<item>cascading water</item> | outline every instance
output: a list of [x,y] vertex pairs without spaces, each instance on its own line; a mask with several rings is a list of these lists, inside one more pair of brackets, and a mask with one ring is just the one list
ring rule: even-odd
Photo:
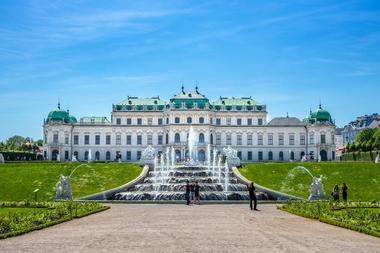
[[218,162],[218,167],[217,165],[218,171],[218,182],[221,183],[221,177],[222,177],[221,173],[222,161],[222,156],[219,155]]
[[193,126],[190,126],[189,134],[188,139],[188,144],[189,158],[190,162],[195,161],[196,161],[196,156],[194,154],[194,150],[196,147],[196,137],[194,131]]
[[225,164],[224,179],[224,191],[227,192],[228,192],[229,188],[229,167],[227,161]]

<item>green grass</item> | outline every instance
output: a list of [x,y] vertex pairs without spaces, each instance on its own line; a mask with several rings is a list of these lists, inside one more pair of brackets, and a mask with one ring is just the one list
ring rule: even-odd
[[263,186],[297,196],[306,198],[309,194],[308,189],[311,182],[311,176],[306,173],[297,173],[292,177],[287,175],[294,167],[299,165],[307,168],[315,176],[323,175],[324,179],[323,183],[326,194],[329,196],[335,184],[338,184],[340,188],[343,181],[349,186],[348,196],[348,200],[365,201],[380,200],[380,164],[368,162],[322,162],[320,163],[267,163],[245,164],[240,170],[241,174],[247,178]]
[[[81,163],[36,163],[30,162],[28,163],[6,163],[0,165],[0,201],[19,201],[34,200],[34,195],[33,191],[38,188],[38,201],[49,201],[54,199],[55,195],[55,186],[58,181],[61,174],[68,175]],[[95,193],[116,187],[126,183],[134,179],[141,173],[142,169],[139,165],[132,164],[104,163],[90,163],[90,164],[79,167],[71,177],[73,196],[75,198]]]
[[380,203],[364,202],[335,203],[324,201],[311,202],[305,201],[289,201],[279,207],[279,209],[301,216],[314,219],[317,219],[322,222],[369,234],[375,236],[380,237]]
[[47,210],[46,208],[29,208],[23,207],[19,208],[13,207],[7,207],[3,208],[0,208],[0,219],[4,217],[8,217],[9,215],[20,214],[27,215],[31,213],[48,211]]

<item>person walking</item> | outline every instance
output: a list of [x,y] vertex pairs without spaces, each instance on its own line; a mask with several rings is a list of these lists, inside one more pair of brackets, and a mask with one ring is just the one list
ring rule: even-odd
[[190,185],[188,179],[186,182],[186,188],[185,186],[186,191],[185,194],[187,205],[190,205]]
[[330,194],[333,196],[333,200],[335,201],[339,201],[339,188],[337,184],[336,184],[333,189],[333,192]]
[[348,188],[345,182],[343,182],[342,187],[342,198],[344,202],[347,202],[347,194]]
[[195,203],[199,205],[200,203],[200,197],[199,193],[200,187],[197,181],[195,183],[194,194],[195,192]]
[[195,186],[194,181],[190,186],[190,198],[191,204],[194,204],[195,196]]
[[[251,210],[255,210],[258,211],[257,206],[257,199],[255,191],[256,189],[254,185],[254,182],[251,182],[250,185],[247,186],[249,194],[250,200],[250,208]],[[254,201],[254,208],[252,205],[252,201]]]

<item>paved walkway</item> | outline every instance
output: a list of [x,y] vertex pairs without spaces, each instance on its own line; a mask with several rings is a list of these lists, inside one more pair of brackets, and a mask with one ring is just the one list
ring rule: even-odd
[[110,210],[38,231],[24,235],[0,241],[0,252],[102,252],[112,253],[117,252],[346,252],[380,252],[380,239],[356,232],[321,223],[317,221],[296,216],[277,210],[275,205],[260,205],[261,212],[250,212],[247,205],[205,205],[201,206],[138,204],[121,204],[112,206]]

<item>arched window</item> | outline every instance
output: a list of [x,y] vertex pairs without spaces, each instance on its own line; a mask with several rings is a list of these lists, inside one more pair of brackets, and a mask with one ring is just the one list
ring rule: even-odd
[[175,150],[175,158],[178,162],[179,161],[181,160],[181,151],[179,150]]
[[98,161],[100,160],[100,152],[98,151],[96,151],[95,156],[95,160]]
[[166,134],[166,144],[169,144],[169,136],[170,135]]
[[191,117],[187,117],[187,123],[190,124],[192,123],[192,118]]
[[284,156],[283,151],[280,151],[279,154],[279,160],[282,161],[284,160]]
[[301,161],[305,155],[305,152],[303,150],[300,154],[300,155]]
[[111,156],[110,151],[107,151],[106,154],[106,159],[108,162],[111,158]]
[[213,145],[213,134],[210,134],[210,144]]
[[205,151],[203,150],[199,150],[198,153],[198,160],[201,161],[205,161],[206,157],[205,156]]
[[77,161],[79,159],[78,154],[78,152],[76,150],[74,153],[74,157],[76,158]]
[[175,117],[175,123],[178,124],[180,123],[180,118],[179,117]]
[[294,160],[295,158],[294,153],[292,150],[290,153],[290,160]]
[[199,123],[202,124],[204,124],[204,117],[200,117],[199,119]]
[[89,157],[89,152],[87,151],[85,151],[84,158],[84,160],[88,161]]
[[181,134],[177,133],[175,135],[175,143],[180,143],[180,135]]
[[273,153],[274,152],[270,151],[268,153],[268,160],[271,160],[269,161],[273,160]]
[[51,160],[56,161],[59,155],[59,151],[57,150],[53,150],[52,153]]
[[205,134],[201,133],[199,135],[199,143],[202,143],[203,145],[204,141],[204,135]]

